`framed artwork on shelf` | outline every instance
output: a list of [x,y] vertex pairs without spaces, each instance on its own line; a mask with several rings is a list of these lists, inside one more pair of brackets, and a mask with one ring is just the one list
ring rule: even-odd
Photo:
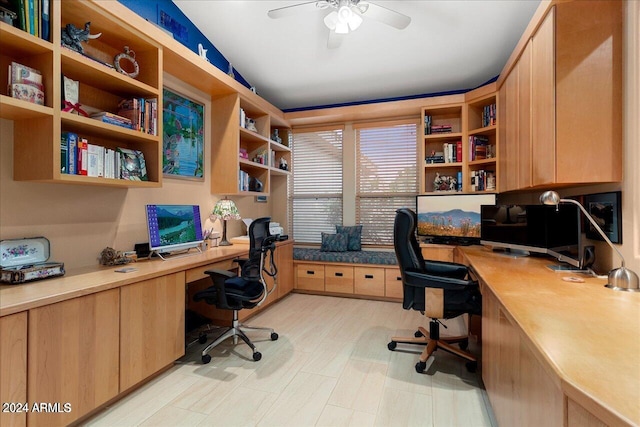
[[167,88],[163,88],[163,141],[162,164],[164,177],[200,180],[204,181],[204,105],[194,101]]
[[[622,244],[622,224],[621,201],[621,191],[592,194],[584,196],[584,206],[612,243]],[[591,239],[600,240],[604,240],[595,228],[587,221],[586,228],[586,236]]]

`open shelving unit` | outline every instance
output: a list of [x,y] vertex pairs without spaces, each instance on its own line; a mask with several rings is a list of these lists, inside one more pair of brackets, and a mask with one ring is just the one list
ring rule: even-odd
[[[14,121],[14,179],[20,181],[32,181],[120,187],[159,187],[162,183],[161,154],[161,110],[158,119],[158,136],[112,125],[62,110],[63,93],[61,75],[79,82],[79,104],[116,114],[120,99],[135,97],[159,100],[162,86],[161,48],[157,43],[134,28],[96,7],[90,2],[51,2],[52,41],[45,41],[0,21],[0,43],[2,50],[0,57],[0,79],[7,81],[7,68],[13,61],[39,70],[42,74],[45,97],[45,106],[37,105],[9,97],[4,88],[0,89],[0,116]],[[70,175],[61,171],[61,155],[60,140],[62,132],[74,132],[92,144],[114,149],[120,147],[138,150],[143,153],[146,165],[148,181],[137,181]],[[141,71],[135,79],[120,73],[110,66],[62,46],[59,29],[70,23],[81,28],[87,20],[91,22],[91,34],[103,33],[98,39],[91,39],[86,50],[94,56],[97,51],[105,58],[112,58],[127,46],[135,52]]]

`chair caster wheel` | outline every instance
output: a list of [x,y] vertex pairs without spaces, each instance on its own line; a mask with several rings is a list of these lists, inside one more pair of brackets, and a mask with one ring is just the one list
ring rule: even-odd
[[253,353],[253,359],[254,361],[258,361],[261,360],[262,355],[261,354],[261,353],[256,351],[256,352]]
[[388,346],[387,344],[389,350],[391,351],[395,350],[396,346],[397,346],[397,342],[393,341],[392,341],[388,343]]
[[475,373],[477,369],[477,361],[473,361],[475,362],[467,362],[466,365],[467,371],[471,373]]
[[205,344],[207,341],[207,335],[205,334],[200,334],[198,338],[198,342],[201,344]]
[[468,345],[469,343],[468,339],[464,339],[464,340],[459,342],[458,344],[460,349],[464,351],[468,349]]
[[208,364],[211,360],[211,356],[207,354],[202,356],[202,363],[204,364]]
[[414,337],[419,338],[424,336],[422,332],[418,330],[414,333]]
[[419,362],[415,365],[415,369],[417,373],[423,373],[426,368],[426,362]]
[[277,333],[273,332],[270,337],[272,341],[278,340],[279,337]]

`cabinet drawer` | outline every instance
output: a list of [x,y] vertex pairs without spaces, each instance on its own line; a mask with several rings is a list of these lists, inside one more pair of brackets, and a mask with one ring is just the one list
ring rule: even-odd
[[333,292],[353,294],[354,290],[354,268],[346,266],[339,266],[325,265],[325,290],[328,292]]
[[296,269],[296,288],[299,289],[305,290],[324,291],[324,278],[325,276],[324,265],[308,264],[297,264]]
[[393,298],[403,298],[403,288],[401,274],[399,268],[385,268],[385,296]]
[[186,270],[186,283],[190,283],[202,279],[211,277],[204,271],[211,270],[221,270],[232,271],[237,269],[239,264],[232,259],[222,261]]
[[384,268],[368,267],[355,267],[354,271],[355,293],[360,295],[383,296],[385,295],[385,277]]

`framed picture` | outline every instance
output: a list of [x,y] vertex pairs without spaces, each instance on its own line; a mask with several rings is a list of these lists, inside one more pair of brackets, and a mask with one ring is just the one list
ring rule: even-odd
[[204,180],[204,105],[198,103],[164,87],[163,92],[163,141],[162,164],[164,177]]
[[[584,196],[584,205],[586,209],[611,241],[613,243],[622,244],[622,238],[621,196],[621,191],[616,192],[600,193]],[[587,222],[586,231],[587,238],[598,240],[604,240],[590,222]]]

